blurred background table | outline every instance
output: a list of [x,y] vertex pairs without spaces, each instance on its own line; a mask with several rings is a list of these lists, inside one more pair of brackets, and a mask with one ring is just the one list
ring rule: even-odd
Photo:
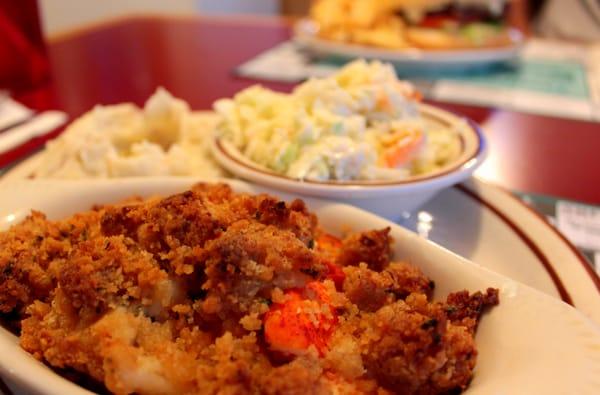
[[[257,54],[289,38],[291,33],[291,22],[288,18],[266,17],[215,17],[191,16],[187,17],[145,15],[127,17],[89,26],[53,37],[47,42],[51,69],[51,80],[43,95],[35,95],[36,100],[26,103],[39,109],[54,108],[63,110],[74,118],[96,105],[130,101],[141,105],[158,86],[163,86],[175,95],[189,102],[193,109],[210,109],[214,100],[231,95],[257,81],[236,76],[233,69]],[[433,103],[452,111],[462,114],[484,125],[490,151],[488,162],[478,174],[482,178],[514,191],[555,196],[600,205],[600,124],[595,123],[521,113],[507,110],[443,103]],[[17,160],[41,147],[45,138],[39,138],[0,158],[0,163]],[[284,91],[292,90],[293,84],[261,82],[271,88]],[[31,96],[24,94],[25,102]]]

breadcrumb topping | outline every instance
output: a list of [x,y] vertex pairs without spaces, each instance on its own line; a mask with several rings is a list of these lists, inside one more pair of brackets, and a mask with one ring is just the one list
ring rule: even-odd
[[199,184],[186,192],[161,199],[133,199],[120,204],[101,206],[59,221],[49,221],[42,213],[34,212],[21,223],[0,234],[0,314],[20,332],[21,347],[54,368],[78,372],[80,378],[98,382],[115,394],[335,394],[439,394],[465,390],[471,379],[477,356],[474,334],[483,310],[498,303],[498,290],[491,289],[473,294],[463,291],[448,295],[446,302],[430,301],[434,283],[415,266],[393,260],[388,229],[351,233],[342,240],[321,230],[315,217],[299,199],[288,204],[268,195],[236,194],[225,184]]

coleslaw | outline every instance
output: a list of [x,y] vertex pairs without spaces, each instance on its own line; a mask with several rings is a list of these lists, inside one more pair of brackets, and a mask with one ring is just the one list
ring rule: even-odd
[[448,164],[460,155],[461,147],[458,131],[441,126],[421,117],[418,106],[420,95],[409,82],[398,80],[391,65],[373,61],[356,60],[329,77],[311,79],[300,85],[290,94],[279,93],[260,86],[254,86],[241,91],[231,99],[222,99],[215,102],[214,109],[221,118],[217,127],[218,135],[230,142],[247,158],[272,171],[295,179],[348,181],[355,180],[402,179],[435,171]]

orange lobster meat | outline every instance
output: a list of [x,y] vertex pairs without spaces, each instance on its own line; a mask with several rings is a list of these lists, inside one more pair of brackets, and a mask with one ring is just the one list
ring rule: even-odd
[[322,258],[328,269],[327,273],[324,277],[332,280],[338,290],[341,290],[345,277],[345,275],[340,266],[334,263],[337,259],[341,249],[342,243],[340,239],[330,234],[323,232],[318,236],[316,246],[316,251]]
[[328,261],[325,261],[326,266],[327,264],[328,271],[325,277],[333,281],[336,287],[336,289],[341,291],[343,289],[343,285],[345,278],[345,274],[340,266],[332,263]]
[[286,300],[282,303],[274,304],[269,312],[264,315],[264,327],[265,339],[273,350],[286,354],[300,355],[307,352],[310,346],[314,346],[322,357],[327,350],[330,338],[337,325],[338,320],[325,287],[321,282],[314,281],[309,283],[304,290],[291,290],[286,293]]
[[316,240],[316,250],[318,254],[328,261],[335,262],[339,254],[341,249],[342,243],[340,239],[330,234],[323,232],[321,232]]

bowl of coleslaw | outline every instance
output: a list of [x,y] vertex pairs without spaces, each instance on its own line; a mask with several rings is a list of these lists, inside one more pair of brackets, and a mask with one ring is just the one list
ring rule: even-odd
[[324,197],[352,204],[392,219],[418,208],[442,189],[465,180],[480,166],[486,156],[486,143],[479,127],[472,121],[421,102],[419,93],[409,82],[398,79],[391,65],[374,61],[356,60],[329,77],[311,79],[301,84],[290,93],[276,92],[258,85],[242,90],[232,98],[218,100],[213,107],[219,118],[211,145],[212,154],[222,166],[239,177],[275,188],[304,195]]

